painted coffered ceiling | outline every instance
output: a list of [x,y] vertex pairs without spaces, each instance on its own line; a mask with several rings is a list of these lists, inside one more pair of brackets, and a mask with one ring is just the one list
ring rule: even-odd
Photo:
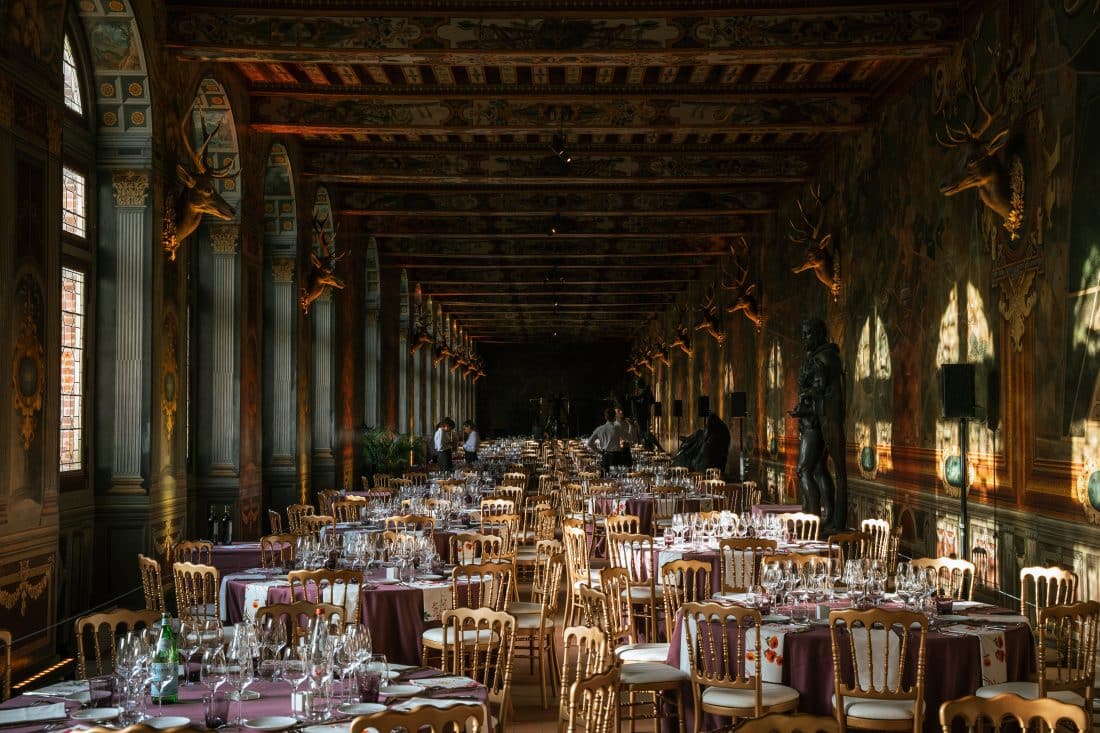
[[876,103],[935,58],[950,53],[958,37],[958,6],[954,1],[688,0],[568,0],[542,3],[513,0],[221,0],[196,3],[167,0],[169,43],[178,59],[231,65],[248,80],[253,129],[301,139],[303,173],[332,189],[341,217],[362,217],[363,230],[377,238],[382,269],[402,270],[477,339],[496,341],[628,339],[690,284],[720,267],[729,240],[741,235],[760,247],[763,218],[774,216],[778,194],[812,180],[819,150],[868,125]]

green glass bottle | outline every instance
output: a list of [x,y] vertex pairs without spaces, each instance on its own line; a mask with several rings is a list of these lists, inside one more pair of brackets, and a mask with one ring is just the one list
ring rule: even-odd
[[177,646],[171,626],[171,619],[168,613],[163,613],[161,621],[161,629],[153,659],[151,665],[152,679],[150,692],[152,701],[159,704],[178,702],[178,686],[179,656]]

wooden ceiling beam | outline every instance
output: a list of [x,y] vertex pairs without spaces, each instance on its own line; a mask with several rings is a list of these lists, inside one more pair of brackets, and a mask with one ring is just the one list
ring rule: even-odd
[[337,208],[339,216],[358,217],[412,217],[433,219],[494,218],[529,216],[535,215],[548,217],[559,213],[574,219],[603,218],[612,219],[630,217],[666,217],[673,216],[677,218],[714,217],[724,215],[751,216],[762,216],[774,213],[776,209],[772,207],[754,209],[738,208],[740,209],[660,210],[614,211],[578,210],[558,206],[539,209],[524,209],[472,211],[446,211],[409,209],[400,211],[377,209],[370,210]]
[[674,291],[667,290],[656,292],[641,291],[637,289],[625,290],[602,289],[596,290],[590,288],[582,291],[572,291],[564,288],[553,293],[521,291],[494,290],[430,290],[436,283],[422,283],[425,295],[444,305],[451,303],[450,298],[483,298],[487,299],[506,298],[526,298],[551,297],[563,299],[626,296],[652,298],[657,301],[674,301],[678,294]]
[[490,266],[483,263],[465,263],[448,261],[444,263],[385,262],[380,266],[384,269],[405,269],[409,271],[411,279],[418,279],[416,273],[426,270],[433,271],[444,270],[483,270],[488,266],[497,271],[509,270],[568,271],[591,271],[596,268],[601,269],[611,269],[616,271],[653,270],[660,270],[672,273],[687,270],[713,269],[714,264],[710,262],[650,263],[619,262],[618,264],[601,266],[590,264],[568,264],[564,263],[552,264],[511,263],[504,261],[493,262]]
[[[720,249],[699,251],[629,252],[608,251],[598,252],[576,252],[570,253],[554,252],[502,253],[457,252],[450,253],[397,251],[381,253],[384,259],[401,257],[405,260],[387,260],[399,266],[406,266],[421,267],[426,263],[415,260],[449,260],[453,259],[486,261],[493,263],[512,261],[537,261],[548,260],[555,262],[585,260],[617,260],[682,259],[690,259],[723,257],[729,254],[729,249]],[[590,265],[568,265],[572,267],[590,267]],[[548,270],[553,265],[541,265]],[[655,266],[669,266],[668,262]]]
[[786,100],[799,97],[828,95],[840,101],[866,101],[872,91],[865,85],[833,83],[761,84],[689,84],[663,85],[659,88],[636,85],[606,85],[583,87],[579,85],[520,85],[503,87],[478,85],[367,85],[345,86],[269,82],[251,83],[251,92],[259,96],[310,100],[331,99],[349,101],[402,102],[411,99],[460,98],[469,97],[497,104],[510,104],[530,98],[561,104],[589,103],[594,99],[614,99],[620,103],[639,105],[661,103],[663,99],[675,102],[713,102],[717,99],[724,103],[769,100]]
[[[427,236],[438,238],[443,241],[468,241],[472,242],[500,240],[511,240],[540,241],[552,239],[546,231],[522,233],[477,233],[457,232],[449,233],[431,232],[390,232],[383,234],[375,234],[376,239],[423,239]],[[723,231],[679,233],[649,237],[656,240],[657,246],[670,246],[669,237],[673,237],[677,240],[708,239],[723,237],[752,236],[752,231],[746,228],[742,231]],[[572,240],[617,240],[625,238],[637,241],[641,236],[636,232],[584,232],[570,231],[562,234],[560,238]]]

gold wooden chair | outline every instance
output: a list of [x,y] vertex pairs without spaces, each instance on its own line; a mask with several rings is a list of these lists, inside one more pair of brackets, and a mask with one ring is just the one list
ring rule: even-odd
[[484,705],[463,703],[440,707],[429,705],[423,705],[410,709],[390,709],[369,715],[356,717],[351,722],[347,733],[356,733],[404,731],[408,733],[480,733],[486,726],[486,711]]
[[173,566],[177,607],[177,617],[183,622],[212,621],[220,622],[221,616],[219,593],[220,589],[220,573],[216,567],[185,562],[176,562]]
[[482,516],[481,523],[481,534],[499,537],[501,541],[500,559],[514,563],[518,552],[520,536],[520,516],[516,514],[503,514],[505,515]]
[[496,488],[492,498],[512,500],[514,507],[513,513],[523,514],[525,490],[522,485],[501,485]]
[[1100,601],[1088,601],[1072,604],[1051,606],[1041,610],[1036,628],[1037,682],[1021,681],[981,686],[976,693],[981,698],[991,698],[1004,693],[1012,693],[1027,699],[1051,698],[1092,711],[1095,683],[1097,638],[1100,625]]
[[1078,575],[1072,571],[1058,567],[1028,566],[1020,569],[1020,613],[1028,618],[1033,628],[1037,625],[1040,610],[1051,606],[1070,604],[1077,600]]
[[758,718],[747,720],[736,728],[738,733],[839,733],[839,727],[837,721],[831,717],[806,714],[794,714],[772,713]]
[[516,651],[527,651],[533,675],[536,657],[539,665],[539,675],[543,709],[548,709],[548,683],[553,684],[553,672],[558,667],[555,649],[555,629],[561,595],[561,586],[565,571],[565,556],[559,551],[546,562],[543,569],[536,573],[536,581],[540,586],[542,600],[536,613],[516,613],[510,603],[508,610],[516,618]]
[[512,499],[502,498],[483,498],[480,503],[480,509],[482,522],[489,517],[503,515],[511,515],[516,513],[516,507],[515,503]]
[[939,715],[943,733],[952,733],[959,718],[963,720],[967,733],[981,733],[987,730],[1001,730],[1006,720],[1016,722],[1023,731],[1033,730],[1036,720],[1046,725],[1038,730],[1065,731],[1065,723],[1071,723],[1078,733],[1091,733],[1090,716],[1083,707],[1062,702],[1052,698],[1030,699],[1007,693],[988,698],[970,696],[944,702],[941,706]]
[[815,541],[819,539],[820,517],[815,514],[799,512],[777,514],[778,519],[787,530],[788,534],[792,541]]
[[[452,609],[465,608],[484,608],[494,611],[503,611],[510,599],[515,580],[514,568],[510,563],[494,562],[484,562],[479,564],[458,565],[452,572]],[[437,651],[442,653],[448,640],[445,627],[427,629],[422,634],[422,665],[427,666],[430,652]]]
[[708,468],[704,471],[704,475],[706,480],[718,480],[722,478],[722,470],[718,468],[712,468]]
[[967,560],[944,557],[938,558],[918,558],[910,561],[911,569],[927,572],[934,571],[937,581],[937,594],[959,600],[972,600],[974,587],[975,573],[975,565]]
[[344,607],[328,603],[317,603],[306,600],[298,600],[290,603],[280,604],[270,604],[257,610],[256,615],[256,624],[262,627],[271,619],[271,623],[282,625],[286,632],[286,638],[291,647],[297,646],[298,640],[304,638],[310,631],[310,625],[316,614],[318,607],[322,610],[324,617],[329,624],[336,623],[342,629],[346,619]]
[[449,560],[452,565],[474,564],[499,561],[501,557],[503,541],[499,536],[472,532],[453,534],[448,538],[449,544]]
[[339,492],[334,489],[325,489],[318,492],[318,513],[324,515],[329,515],[333,514],[333,503],[340,498]]
[[74,624],[77,652],[77,665],[76,674],[78,679],[88,679],[90,659],[86,651],[86,644],[90,642],[94,657],[95,668],[91,677],[115,672],[116,637],[121,632],[142,628],[150,628],[162,618],[159,612],[151,610],[133,611],[121,609],[107,613],[96,613],[78,618]]
[[[836,692],[834,706],[841,731],[851,728],[878,731],[922,731],[924,714],[925,649],[928,619],[924,614],[875,608],[867,611],[850,610],[830,612],[829,622]],[[916,643],[916,672],[912,686],[904,686],[905,670],[913,652],[912,629],[918,629]],[[846,654],[841,653],[842,644],[847,650]]]
[[889,523],[885,519],[870,518],[860,521],[860,531],[866,533],[869,537],[867,557],[884,561],[889,564],[888,556],[892,531]]
[[503,474],[501,481],[501,486],[513,486],[526,487],[527,483],[527,474],[523,471],[508,471]]
[[267,509],[267,513],[270,531],[271,534],[282,534],[284,531],[283,519],[280,513],[272,509]]
[[[547,572],[550,561],[555,555],[562,554],[562,562],[565,564],[564,547],[561,541],[554,539],[538,540],[533,550],[533,556],[530,562],[533,572],[530,601],[514,601],[508,604],[507,610],[514,614],[536,614],[540,612],[547,599]],[[516,563],[526,562],[522,557]]]
[[307,600],[313,603],[327,603],[343,608],[344,617],[350,620],[357,620],[359,616],[359,598],[362,587],[363,576],[361,570],[320,568],[312,570],[292,570],[287,575],[293,600]]
[[345,523],[351,523],[361,521],[363,517],[363,513],[367,508],[367,502],[354,499],[347,499],[333,502],[332,508],[332,512],[336,522]]
[[139,573],[141,578],[146,609],[162,613],[166,608],[164,596],[164,589],[159,562],[142,554],[138,554]]
[[0,644],[4,649],[4,658],[3,673],[0,677],[0,703],[11,697],[12,643],[12,635],[10,631],[5,629],[0,629]]
[[568,693],[568,704],[564,730],[568,733],[618,733],[620,727],[618,713],[618,705],[620,685],[620,672],[613,668],[603,673],[594,675],[572,683]]
[[391,478],[388,482],[388,488],[393,491],[398,492],[405,490],[409,490],[413,488],[413,483],[410,479],[404,478]]
[[315,506],[307,504],[295,504],[287,507],[286,511],[288,520],[289,530],[292,534],[303,534],[301,527],[301,519],[306,516],[311,516],[316,514]]
[[640,532],[640,518],[636,515],[626,514],[608,515],[606,521],[607,530],[608,534],[630,534],[635,535]]
[[283,534],[273,534],[262,537],[260,541],[260,551],[261,567],[268,568],[284,567],[294,560],[296,535],[285,533]]
[[612,658],[609,651],[607,636],[600,628],[588,625],[569,626],[563,630],[563,648],[561,664],[559,672],[559,718],[563,721],[569,720],[569,703],[572,686],[576,683],[594,677],[610,669],[612,665]]
[[386,529],[406,532],[419,532],[434,536],[434,531],[436,523],[434,518],[427,516],[411,514],[391,516],[385,519],[385,525]]
[[763,557],[774,552],[778,546],[776,540],[751,538],[728,538],[719,541],[719,553],[721,565],[722,591],[726,593],[742,593],[751,591],[759,582]]
[[413,471],[404,473],[404,478],[410,481],[413,486],[425,486],[428,482],[428,474],[421,471]]
[[[756,650],[761,650],[761,615],[758,610],[713,603],[688,603],[683,606],[687,634],[692,686],[695,703],[695,733],[701,730],[703,713],[740,718],[756,718],[767,712],[783,712],[796,709],[799,699],[799,692],[782,684],[762,682],[762,654],[746,655],[747,639],[754,639]],[[747,660],[743,665],[738,660]]]
[[301,517],[299,525],[301,534],[307,536],[317,539],[321,538],[323,531],[327,528],[330,537],[335,535],[335,526],[336,520],[334,516],[330,514],[318,514],[314,515],[308,515]]
[[197,540],[180,542],[174,546],[172,556],[174,562],[187,562],[195,564],[204,564],[208,565],[212,564],[212,558],[213,544],[208,541]]
[[470,677],[485,686],[491,710],[495,707],[496,715],[490,715],[490,726],[502,732],[507,731],[511,704],[510,696],[516,628],[515,617],[503,611],[495,611],[488,608],[457,608],[443,613],[443,671],[448,674]]
[[867,556],[868,549],[870,542],[870,536],[860,531],[836,533],[828,537],[828,556],[837,560],[843,568],[848,559],[861,559]]
[[658,572],[657,565],[657,550],[654,544],[654,537],[642,534],[620,534],[610,533],[608,537],[608,555],[612,567],[626,569],[629,575],[628,597],[633,608],[635,618],[644,619],[646,640],[652,643],[656,638],[657,609],[663,603],[656,587]]
[[661,568],[662,590],[665,618],[666,638],[671,643],[673,639],[674,627],[677,614],[684,604],[691,602],[705,602],[711,598],[711,582],[712,568],[711,563],[700,560],[676,560],[665,563]]
[[562,539],[566,558],[569,583],[569,595],[566,608],[566,618],[573,618],[574,614],[575,592],[581,585],[599,585],[599,573],[591,569],[589,549],[585,524],[582,520],[569,518],[563,522]]

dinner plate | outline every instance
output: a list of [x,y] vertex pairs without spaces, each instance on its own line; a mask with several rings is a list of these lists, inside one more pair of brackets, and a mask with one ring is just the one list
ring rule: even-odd
[[263,731],[280,731],[294,726],[298,724],[297,719],[287,716],[265,716],[251,719],[246,719],[242,721],[243,726],[251,729]]
[[383,577],[381,578],[374,579],[369,582],[379,585],[386,585],[397,584],[401,582],[399,578],[387,578]]
[[94,708],[79,710],[75,710],[69,717],[74,720],[93,722],[112,720],[118,716],[120,711],[117,707],[104,707],[102,708]]
[[368,715],[386,710],[386,706],[378,703],[346,703],[338,708],[339,712],[351,716]]
[[260,693],[252,690],[244,690],[243,693],[235,690],[229,693],[229,699],[235,701],[243,700],[247,701],[260,699]]
[[423,686],[412,684],[403,684],[401,685],[391,685],[385,686],[380,689],[380,694],[390,697],[406,697],[418,694],[425,690]]
[[438,574],[419,574],[416,579],[423,580],[439,580],[443,579],[443,576]]
[[191,722],[189,718],[181,716],[162,716],[142,721],[142,723],[154,729],[161,730],[175,728],[190,725]]
[[349,727],[347,721],[340,723],[330,723],[313,725],[303,728],[304,733],[347,733]]

